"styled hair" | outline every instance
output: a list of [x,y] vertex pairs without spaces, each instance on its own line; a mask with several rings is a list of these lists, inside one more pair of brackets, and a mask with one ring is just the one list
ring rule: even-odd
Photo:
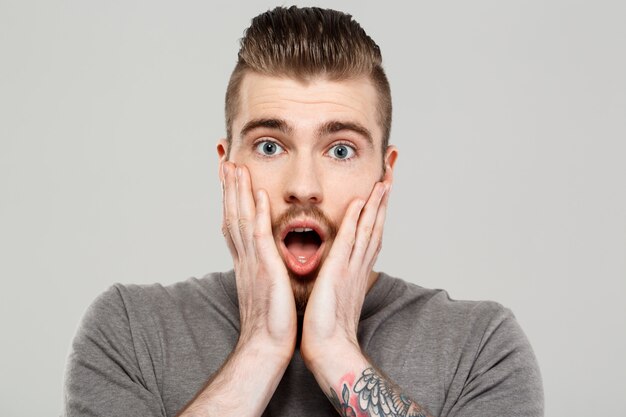
[[232,140],[232,124],[239,107],[239,96],[241,84],[245,74],[251,72],[274,76],[284,76],[301,80],[308,80],[318,77],[334,81],[350,79],[364,76],[370,78],[378,93],[378,121],[383,132],[382,143],[383,156],[388,145],[391,127],[392,109],[390,86],[382,66],[382,56],[378,46],[349,14],[333,10],[314,7],[300,8],[293,6],[288,8],[279,7],[261,14],[254,18],[240,42],[237,64],[231,76],[226,93],[225,108],[227,139],[230,144]]

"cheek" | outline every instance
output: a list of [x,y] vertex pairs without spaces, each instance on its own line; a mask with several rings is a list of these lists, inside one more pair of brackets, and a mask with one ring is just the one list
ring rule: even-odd
[[260,189],[264,190],[272,197],[273,189],[276,188],[275,180],[275,176],[274,176],[262,169],[259,169],[256,167],[248,165],[247,167],[250,173],[251,182],[253,194]]
[[270,200],[270,207],[273,215],[279,208],[278,206],[281,199],[281,189],[280,176],[276,175],[276,171],[270,169],[266,166],[261,164],[247,164],[250,175],[253,196],[256,198],[256,192],[261,189],[265,190]]
[[272,182],[275,178],[275,176],[270,175],[271,173],[266,164],[260,163],[256,160],[247,149],[240,146],[234,146],[231,152],[229,160],[239,166],[245,166],[248,170],[250,177],[253,195],[254,197],[259,189],[264,189],[271,195]]
[[360,178],[356,182],[353,175],[352,177],[333,181],[329,184],[325,196],[326,207],[330,211],[332,207],[333,212],[328,213],[339,226],[348,207],[353,200],[359,198],[367,202],[374,187],[379,178]]

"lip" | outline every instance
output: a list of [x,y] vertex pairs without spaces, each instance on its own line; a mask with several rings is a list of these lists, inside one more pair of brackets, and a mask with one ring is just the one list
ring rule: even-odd
[[[284,227],[279,236],[280,238],[280,242],[279,246],[286,264],[291,271],[297,275],[307,275],[313,272],[319,266],[324,249],[326,240],[326,234],[322,227],[314,220],[309,218],[304,218],[300,219],[295,219],[291,221]],[[303,264],[297,260],[293,254],[289,251],[284,243],[284,241],[288,233],[295,228],[310,228],[318,234],[322,242],[314,255]]]

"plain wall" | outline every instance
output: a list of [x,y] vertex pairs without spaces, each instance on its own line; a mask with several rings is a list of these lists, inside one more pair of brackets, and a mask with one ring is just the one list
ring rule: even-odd
[[[395,100],[392,142],[400,148],[383,250],[376,268],[426,287],[444,288],[456,299],[495,299],[513,310],[533,345],[543,373],[547,416],[623,415],[626,371],[626,52],[626,3],[619,1],[493,1],[464,2],[320,1],[317,5],[350,11],[381,47]],[[253,16],[276,5],[272,2],[194,1],[36,1],[0,0],[0,329],[0,416],[60,415],[64,368],[71,341],[83,312],[98,294],[114,283],[171,283],[231,266],[220,232],[221,207],[215,143],[223,134],[223,96],[241,36]]]

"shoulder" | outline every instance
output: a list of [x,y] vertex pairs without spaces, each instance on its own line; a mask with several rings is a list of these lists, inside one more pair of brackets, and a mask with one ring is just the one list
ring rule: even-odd
[[[205,322],[207,309],[228,309],[230,301],[220,281],[221,274],[210,274],[200,279],[193,278],[171,285],[131,285],[115,284],[99,295],[91,304],[84,315],[73,341],[66,367],[65,384],[66,409],[77,413],[84,412],[84,404],[101,404],[109,415],[125,415],[129,403],[137,415],[164,415],[162,391],[169,378],[169,365],[176,363],[178,367],[186,363],[202,372],[205,368],[193,361],[194,355],[189,353],[187,340],[194,340],[194,330],[207,328],[195,317],[203,316]],[[176,354],[185,357],[182,362]],[[211,302],[202,301],[209,298]]]
[[214,311],[231,316],[236,315],[236,299],[231,292],[228,273],[210,273],[201,278],[192,277],[186,280],[169,285],[154,284],[142,285],[116,283],[98,296],[91,304],[84,315],[78,330],[77,336],[88,334],[110,338],[123,338],[117,342],[131,343],[132,335],[139,336],[145,332],[156,333],[169,328],[175,322],[188,321],[192,323],[195,317],[204,317]]
[[[494,415],[486,410],[501,410],[512,405],[518,405],[530,411],[528,415],[542,415],[543,393],[540,372],[531,345],[511,310],[495,301],[455,300],[446,291],[439,289],[429,289],[397,279],[387,307],[380,312],[384,322],[376,328],[388,327],[391,331],[385,331],[378,340],[381,344],[393,342],[409,355],[409,359],[402,359],[404,366],[413,368],[416,374],[427,375],[447,387],[447,396],[455,400],[443,408],[442,415]],[[412,381],[407,376],[406,385],[410,386]]]
[[87,311],[86,317],[93,315],[104,315],[125,313],[124,315],[145,313],[158,314],[166,312],[170,309],[192,309],[201,305],[223,303],[226,307],[233,304],[232,296],[229,292],[228,283],[228,273],[209,273],[201,278],[191,277],[183,281],[167,285],[163,285],[159,283],[138,285],[117,283],[113,285],[97,297]]
[[415,328],[417,334],[422,335],[427,334],[435,340],[445,340],[451,346],[461,349],[472,349],[479,351],[486,343],[507,343],[513,346],[530,346],[512,311],[498,302],[486,300],[458,300],[451,297],[448,292],[442,289],[429,289],[400,279],[387,277],[395,281],[388,297],[389,301],[381,311],[381,315],[385,320],[398,321]]
[[419,319],[423,325],[428,325],[428,327],[439,328],[444,324],[446,328],[452,327],[466,328],[470,325],[486,328],[508,318],[514,318],[512,312],[498,302],[481,300],[477,301],[471,300],[460,300],[452,298],[446,290],[425,288],[410,282],[381,273],[381,279],[387,281],[384,285],[389,290],[380,312],[384,314],[393,312],[392,317]]
[[[439,355],[445,360],[472,358],[470,366],[475,366],[474,360],[483,360],[486,367],[490,366],[490,360],[496,361],[508,352],[512,354],[506,363],[512,364],[516,362],[515,358],[519,357],[522,362],[536,362],[529,342],[512,311],[498,302],[485,300],[458,300],[451,297],[447,291],[440,289],[430,289],[396,278],[385,276],[393,285],[386,284],[391,288],[382,307],[367,320],[376,331],[371,335],[375,339],[386,341],[400,339],[397,343],[413,347],[417,350],[427,348]],[[396,331],[403,328],[402,332]]]

